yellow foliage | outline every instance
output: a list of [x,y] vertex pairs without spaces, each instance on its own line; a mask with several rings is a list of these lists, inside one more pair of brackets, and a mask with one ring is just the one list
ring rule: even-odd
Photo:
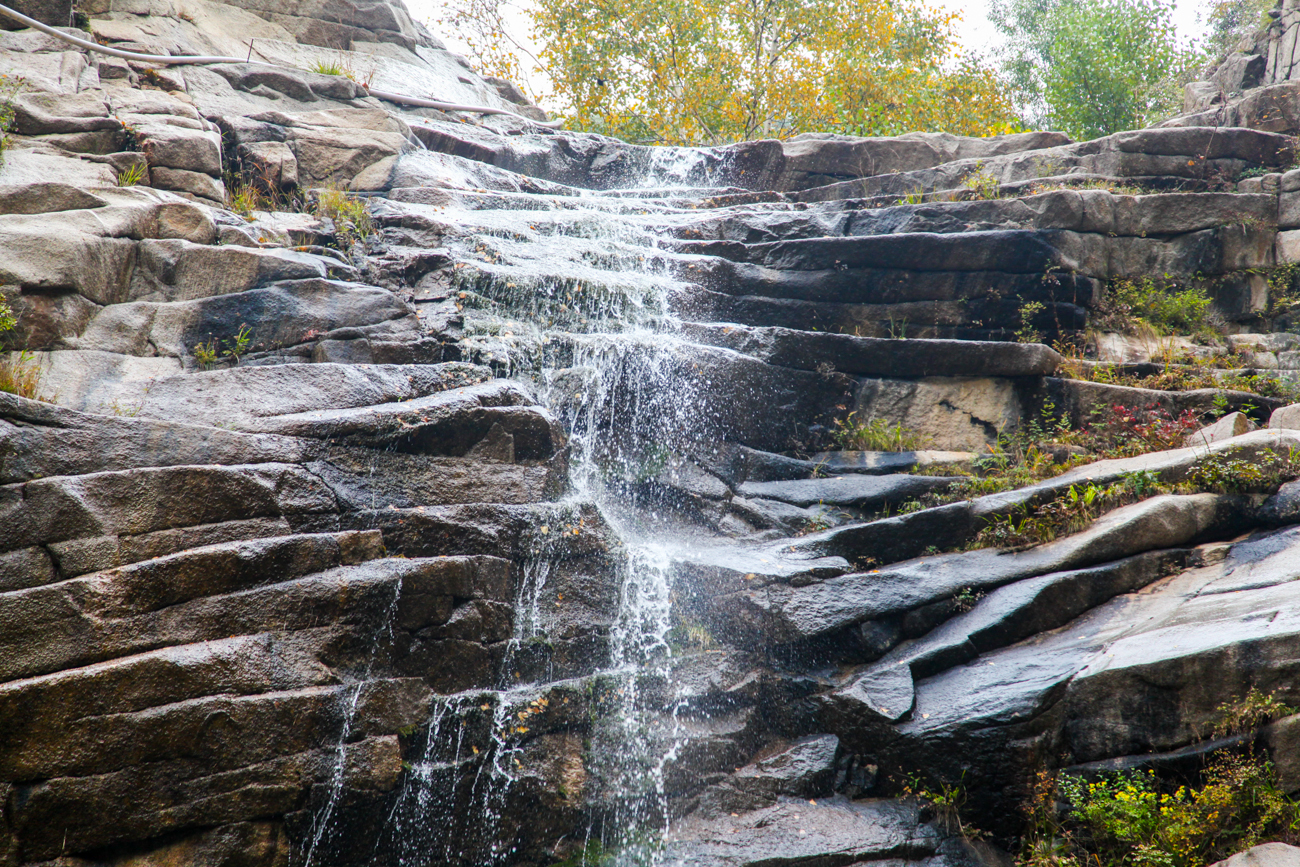
[[540,0],[533,11],[536,34],[544,46],[540,56],[573,126],[642,141],[675,144],[707,144],[826,131],[868,135],[931,129],[978,135],[1012,131],[1015,114],[991,70],[956,52],[953,29],[957,16],[928,9],[906,0]]
[[[957,51],[954,30],[959,16],[930,9],[909,0],[535,0],[529,11],[540,52],[538,63],[549,79],[561,113],[571,127],[647,143],[708,145],[821,131],[861,135],[892,135],[915,130],[941,130],[971,136],[1018,131],[1014,109],[992,69]],[[463,20],[473,20],[474,52],[487,72],[518,75],[518,66],[503,58],[515,55],[500,20],[500,0],[459,0]]]

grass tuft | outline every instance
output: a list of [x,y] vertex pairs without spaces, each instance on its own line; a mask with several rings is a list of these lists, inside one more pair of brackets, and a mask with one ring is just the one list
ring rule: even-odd
[[125,187],[139,185],[143,183],[146,176],[147,169],[145,164],[141,162],[136,162],[118,172],[116,178],[116,184],[120,187]]
[[319,192],[315,211],[317,216],[330,219],[334,223],[339,245],[345,249],[350,249],[354,244],[365,241],[376,229],[367,209],[365,200],[336,189],[326,189]]

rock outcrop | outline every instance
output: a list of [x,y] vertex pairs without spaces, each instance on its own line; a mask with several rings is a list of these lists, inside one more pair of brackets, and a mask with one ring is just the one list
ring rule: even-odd
[[[709,149],[655,149],[542,126],[509,86],[477,76],[395,4],[184,3],[78,7],[99,42],[156,54],[235,54],[264,62],[159,66],[96,55],[32,30],[0,31],[0,59],[25,77],[0,175],[0,291],[18,316],[9,363],[39,374],[25,397],[0,392],[0,854],[4,865],[593,864],[608,848],[652,852],[663,864],[997,864],[1020,832],[1017,808],[1035,772],[1180,767],[1214,749],[1204,735],[1220,706],[1256,689],[1295,703],[1300,528],[1294,374],[1300,360],[1284,267],[1300,260],[1300,180],[1290,123],[1255,123],[1243,97],[1229,126],[1205,115],[1079,144],[1051,132],[976,139],[926,133],[878,140],[819,135]],[[1040,341],[1083,337],[1120,281],[1158,277],[1211,292],[1223,351],[1178,342],[1199,363],[1156,363],[1131,335],[1097,339],[1118,361],[1066,358]],[[1098,405],[1154,412],[1179,434],[1113,458],[1040,435],[1034,477],[983,489],[1016,432],[1085,428]],[[903,791],[909,774],[964,785],[988,845]],[[1300,791],[1294,716],[1254,733],[1289,791]],[[1015,534],[1043,507],[1097,495],[1106,507],[1028,543]],[[485,117],[402,106],[370,96],[369,87],[513,112]],[[1127,382],[1195,369],[1197,388],[1135,387]],[[977,198],[971,177],[990,178],[999,198]]]

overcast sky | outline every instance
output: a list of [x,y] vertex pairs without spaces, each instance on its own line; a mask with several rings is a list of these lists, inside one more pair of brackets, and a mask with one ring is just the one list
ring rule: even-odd
[[[985,53],[1001,39],[986,16],[987,0],[930,0],[931,4],[963,14],[963,22],[958,29],[959,38],[968,49]],[[1196,17],[1202,6],[1201,0],[1178,0],[1175,13],[1175,21],[1180,37],[1189,39],[1200,33],[1200,25]]]
[[[1001,38],[989,21],[986,14],[987,0],[928,0],[933,5],[962,13],[962,22],[957,28],[959,38],[967,49],[989,56]],[[441,11],[444,0],[406,0],[413,15],[419,20],[427,24],[434,33],[445,41],[452,50],[465,53],[467,48],[456,39],[455,34],[444,32],[435,24],[430,24],[430,20]],[[1203,5],[1203,0],[1177,0],[1175,18],[1179,34],[1184,39],[1191,39],[1200,32],[1201,26],[1197,16]],[[527,25],[520,21],[514,35],[522,40],[526,39]],[[521,3],[527,0],[514,0]]]

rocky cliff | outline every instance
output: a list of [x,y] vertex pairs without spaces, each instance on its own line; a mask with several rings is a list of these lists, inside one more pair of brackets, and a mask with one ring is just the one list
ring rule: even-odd
[[[5,865],[456,865],[648,862],[706,865],[997,864],[1025,831],[1017,809],[1039,771],[1149,768],[1194,776],[1219,708],[1256,690],[1296,704],[1300,589],[1300,424],[1294,266],[1300,259],[1300,179],[1292,123],[1241,106],[1293,98],[1272,84],[1203,115],[1079,144],[1051,132],[975,140],[931,133],[875,140],[816,135],[707,150],[653,149],[552,129],[505,84],[481,79],[393,3],[113,2],[75,9],[98,44],[153,55],[243,55],[247,61],[178,65],[102,55],[30,28],[0,31],[0,67],[22,76],[0,174],[0,289],[19,322],[5,337],[26,396],[0,392],[0,851]],[[1114,299],[1153,282],[1213,306],[1194,335],[1126,335]],[[1269,750],[1286,790],[1300,790],[1299,716],[1233,735]],[[909,778],[960,786],[985,843],[907,792]],[[369,88],[505,112],[447,112],[378,100]],[[19,9],[80,37],[69,7],[31,1]]]

